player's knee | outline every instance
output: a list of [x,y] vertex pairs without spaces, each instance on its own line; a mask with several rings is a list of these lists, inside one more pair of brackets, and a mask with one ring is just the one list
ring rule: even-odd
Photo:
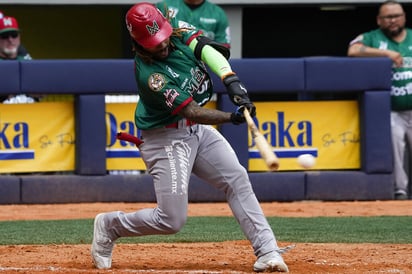
[[186,222],[187,218],[186,216],[178,217],[174,216],[176,217],[168,218],[166,218],[162,220],[162,226],[164,227],[164,231],[168,234],[174,234],[178,232],[182,229]]

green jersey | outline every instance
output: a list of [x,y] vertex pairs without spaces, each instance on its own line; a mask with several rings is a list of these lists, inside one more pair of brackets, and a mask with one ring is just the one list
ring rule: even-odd
[[403,58],[403,63],[402,67],[392,67],[392,78],[391,97],[392,109],[397,111],[408,110],[412,110],[412,29],[406,29],[407,33],[405,40],[399,43],[392,40],[385,35],[380,29],[377,29],[358,36],[352,43],[356,42],[360,42],[367,46],[382,49],[392,50],[400,53]]
[[199,29],[203,31],[203,35],[217,42],[224,44],[229,47],[231,42],[229,25],[227,17],[224,11],[221,7],[206,0],[201,5],[194,7],[189,6],[182,0],[164,0],[156,4],[159,9],[164,13],[165,7],[169,10],[169,16],[175,17],[179,20],[187,22]]
[[6,59],[0,56],[0,61],[3,60],[21,61],[24,60],[32,60],[31,56],[27,53],[24,55],[16,55],[18,56],[14,59]]
[[189,27],[180,37],[172,35],[170,38],[171,42],[171,47],[169,55],[165,60],[154,60],[151,64],[146,63],[136,55],[135,60],[135,75],[138,87],[139,101],[136,108],[135,115],[135,120],[136,126],[140,129],[147,129],[163,127],[182,119],[177,113],[185,106],[193,100],[200,105],[206,104],[211,98],[213,89],[211,80],[204,63],[196,59],[193,52],[187,45],[192,39],[201,33],[193,27],[173,19],[172,18],[171,23],[173,28],[184,27]]

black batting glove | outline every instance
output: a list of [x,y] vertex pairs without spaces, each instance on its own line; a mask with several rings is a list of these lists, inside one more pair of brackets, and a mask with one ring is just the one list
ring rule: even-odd
[[228,93],[231,100],[236,106],[243,106],[247,108],[249,112],[252,117],[256,116],[256,109],[255,107],[248,96],[247,91],[245,87],[241,82],[237,75],[233,74],[224,78],[223,81]]
[[241,106],[237,107],[236,111],[232,113],[230,118],[231,122],[235,125],[238,125],[246,122],[246,121],[245,117],[243,113],[245,108],[244,106]]

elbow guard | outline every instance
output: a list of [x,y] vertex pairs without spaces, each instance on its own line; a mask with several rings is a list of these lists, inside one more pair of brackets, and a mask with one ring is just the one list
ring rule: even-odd
[[222,44],[212,40],[210,38],[203,36],[199,36],[195,39],[197,39],[197,44],[195,48],[194,53],[195,57],[199,60],[201,60],[201,53],[204,46],[207,45],[211,46],[218,51],[228,60],[230,57],[230,50]]

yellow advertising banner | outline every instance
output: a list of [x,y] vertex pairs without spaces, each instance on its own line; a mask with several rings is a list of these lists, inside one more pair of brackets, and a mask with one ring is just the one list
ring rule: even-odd
[[107,135],[106,158],[106,162],[107,170],[145,170],[146,168],[144,163],[141,157],[140,152],[134,144],[126,141],[117,140],[115,135],[119,132],[124,132],[136,136],[140,135],[134,121],[134,116],[136,105],[136,103],[106,103],[106,123]]
[[[314,168],[318,170],[339,169],[360,169],[360,139],[358,105],[356,101],[312,101],[310,102],[255,102],[259,113],[255,120],[258,127],[280,159],[280,170],[302,170],[296,160],[299,155],[308,153],[316,156],[316,164]],[[0,173],[73,171],[75,167],[75,150],[74,107],[73,102],[43,102],[31,104],[0,104]],[[125,132],[139,137],[138,130],[134,123],[134,114],[136,103],[106,103],[107,138],[106,158],[108,170],[145,170],[146,168],[138,150],[134,144],[116,139],[116,133]],[[266,171],[267,169],[249,134],[249,171]],[[208,103],[207,108],[216,108],[216,101]]]
[[73,102],[52,102],[50,103],[16,104],[0,104],[0,173],[41,172],[66,171],[74,171],[75,147],[74,116],[74,111]]
[[[312,168],[317,170],[340,169],[360,169],[360,137],[358,105],[357,101],[311,101],[309,102],[256,102],[257,114],[255,121],[259,129],[275,152],[279,159],[280,163],[279,171],[292,170],[302,170],[297,161],[297,157],[302,154],[312,154],[316,159],[316,165]],[[267,171],[265,164],[255,146],[249,132],[249,171]]]

